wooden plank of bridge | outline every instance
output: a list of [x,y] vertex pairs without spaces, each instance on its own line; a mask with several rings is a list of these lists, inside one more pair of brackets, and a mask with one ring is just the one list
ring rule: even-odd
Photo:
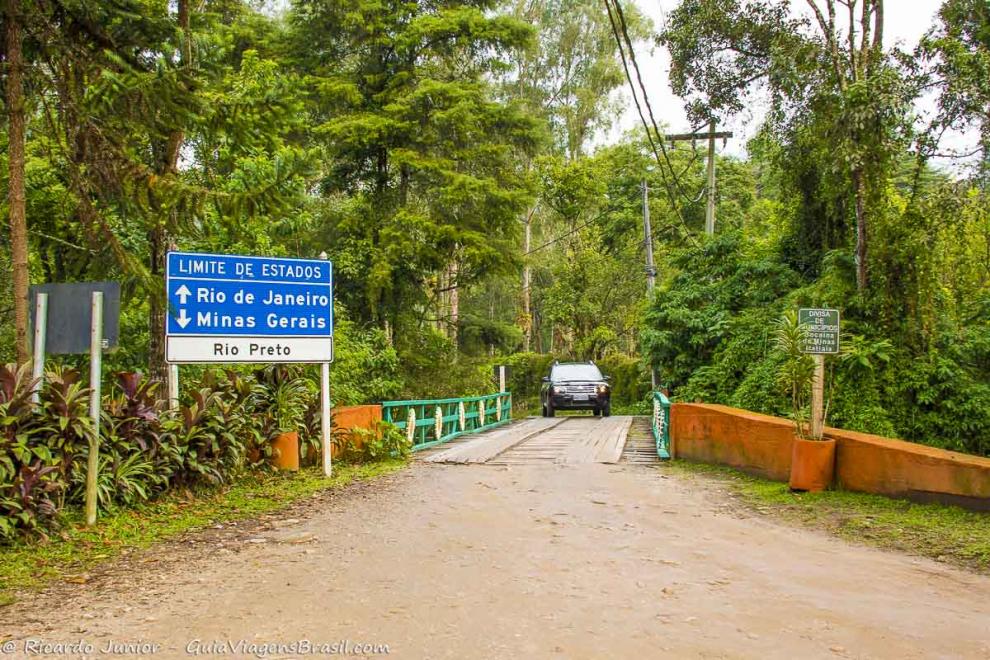
[[556,459],[558,463],[615,463],[619,462],[632,419],[627,416],[602,418],[600,422],[590,427],[589,432],[568,447],[564,453]]
[[488,461],[521,442],[533,436],[548,430],[562,423],[565,418],[534,418],[477,436],[469,441],[434,454],[424,459],[430,462],[445,463],[483,463]]
[[602,441],[599,446],[599,450],[596,456],[595,462],[602,463],[618,463],[621,459],[623,451],[633,419],[630,415],[607,418],[618,422],[614,427],[610,428],[608,434],[603,433]]

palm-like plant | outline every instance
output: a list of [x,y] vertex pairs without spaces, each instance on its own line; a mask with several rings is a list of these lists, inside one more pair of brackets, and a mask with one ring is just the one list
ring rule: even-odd
[[790,309],[776,323],[774,338],[774,348],[781,360],[778,372],[778,383],[789,391],[791,404],[791,414],[798,437],[807,439],[811,437],[809,406],[812,381],[814,374],[814,359],[804,351],[807,330],[799,323],[797,313]]
[[277,384],[272,390],[269,410],[272,422],[272,435],[299,431],[302,427],[310,398],[310,393],[304,378],[295,378]]

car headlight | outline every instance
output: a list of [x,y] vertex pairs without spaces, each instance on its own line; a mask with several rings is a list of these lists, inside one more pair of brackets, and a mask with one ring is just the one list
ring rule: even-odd
[[601,384],[597,386],[597,390],[599,394],[606,394],[608,391],[608,386],[604,384]]

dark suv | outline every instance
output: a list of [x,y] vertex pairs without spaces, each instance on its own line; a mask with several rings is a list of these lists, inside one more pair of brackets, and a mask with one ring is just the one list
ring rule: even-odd
[[543,416],[552,418],[557,410],[592,410],[595,415],[610,416],[610,388],[608,383],[609,377],[603,375],[595,364],[590,361],[586,363],[554,363],[548,376],[543,378],[543,384],[541,388],[541,401]]

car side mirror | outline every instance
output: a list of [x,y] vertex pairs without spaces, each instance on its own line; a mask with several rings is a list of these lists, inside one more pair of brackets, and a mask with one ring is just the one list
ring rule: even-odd
[[547,383],[549,383],[551,379],[550,378],[549,376],[545,376],[542,378],[542,382]]
[[607,375],[606,375],[603,377],[604,381],[609,381],[611,380],[611,376]]

